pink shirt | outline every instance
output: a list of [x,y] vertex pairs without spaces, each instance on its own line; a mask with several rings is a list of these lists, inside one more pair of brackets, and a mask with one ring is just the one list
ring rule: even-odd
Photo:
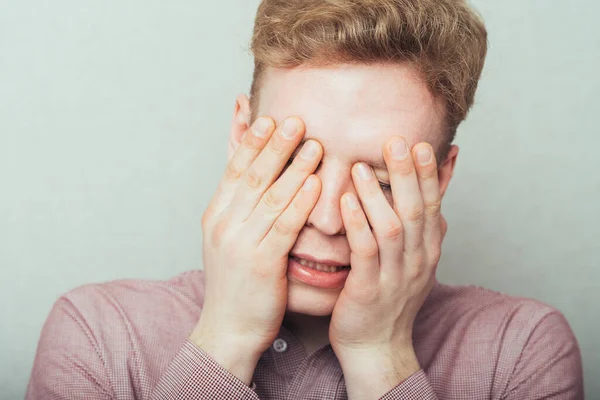
[[[123,280],[82,286],[60,297],[55,304],[43,328],[27,392],[26,399],[347,399],[346,387],[341,367],[329,344],[308,355],[297,339],[284,326],[272,346],[263,354],[254,373],[251,388],[228,372],[187,339],[198,321],[203,302],[203,272],[191,270],[168,281]],[[477,287],[454,287],[437,283],[415,320],[414,345],[422,369],[389,392],[381,399],[583,399],[582,363],[578,343],[564,316],[554,308],[534,300],[512,297]]]

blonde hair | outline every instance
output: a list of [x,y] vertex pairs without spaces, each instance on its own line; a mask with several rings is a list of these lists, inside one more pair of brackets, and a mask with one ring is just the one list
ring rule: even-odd
[[319,66],[344,63],[410,63],[419,72],[430,91],[444,105],[447,128],[447,134],[438,152],[438,156],[446,157],[459,125],[465,118],[474,101],[474,97],[487,52],[487,32],[481,19],[469,6],[465,0],[263,0],[258,8],[251,45],[255,66],[251,94],[252,111],[257,107],[262,76],[266,67],[285,68],[307,65]]

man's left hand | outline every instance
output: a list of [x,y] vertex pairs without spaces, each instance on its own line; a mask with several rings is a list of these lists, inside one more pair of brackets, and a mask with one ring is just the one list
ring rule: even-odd
[[435,274],[447,225],[440,212],[441,199],[437,165],[432,147],[426,143],[419,143],[410,151],[404,138],[397,136],[388,141],[383,152],[389,175],[392,206],[381,187],[370,166],[362,162],[353,167],[352,175],[358,196],[348,192],[341,199],[342,216],[351,251],[351,270],[332,313],[329,334],[330,343],[343,368],[349,399],[377,399],[420,370],[412,342],[413,325],[417,314],[435,283]]

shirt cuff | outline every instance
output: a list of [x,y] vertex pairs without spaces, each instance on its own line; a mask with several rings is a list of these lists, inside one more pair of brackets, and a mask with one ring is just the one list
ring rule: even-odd
[[417,372],[408,378],[378,400],[393,400],[408,399],[433,400],[437,400],[437,396],[435,393],[425,372],[422,369]]
[[179,351],[170,363],[152,394],[152,399],[178,399],[201,398],[232,398],[248,400],[260,400],[255,390],[257,385],[253,382],[250,387],[224,368],[207,354],[187,339]]

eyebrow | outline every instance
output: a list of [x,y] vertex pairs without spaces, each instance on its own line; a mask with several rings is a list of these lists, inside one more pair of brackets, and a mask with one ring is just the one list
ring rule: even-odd
[[[387,172],[387,165],[383,159],[379,160],[362,160],[365,162],[370,165],[375,169],[380,170],[384,170],[382,171]],[[296,157],[306,142],[310,140],[317,140],[311,137],[304,137],[300,142],[291,157],[293,158]]]

